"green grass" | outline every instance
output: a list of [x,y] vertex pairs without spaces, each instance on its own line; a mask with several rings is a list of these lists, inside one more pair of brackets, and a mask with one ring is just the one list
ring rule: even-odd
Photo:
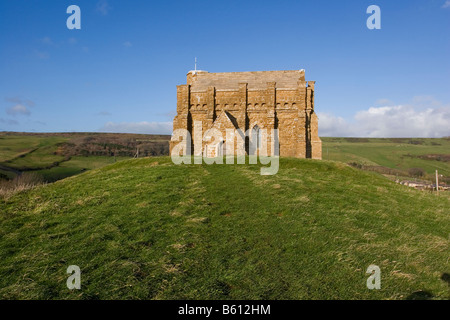
[[[8,179],[13,179],[16,175],[16,174],[10,171],[0,169],[0,177],[5,177]],[[1,181],[1,178],[0,179]]]
[[[347,163],[354,162],[366,165],[375,165],[407,171],[411,168],[422,168],[429,174],[434,174],[437,168],[442,175],[450,176],[450,162],[446,162],[434,160],[425,160],[417,157],[421,155],[432,154],[450,154],[450,139],[434,139],[416,138],[394,139],[358,139],[352,138],[348,139],[344,138],[321,138],[323,142],[323,159],[339,161]],[[410,141],[422,143],[417,145],[409,143]]]
[[114,161],[121,161],[130,158],[126,157],[116,157],[114,160],[114,157],[96,156],[73,156],[70,160],[60,163],[59,166],[48,169],[45,169],[34,171],[43,177],[44,181],[52,182],[66,178],[83,172],[86,170],[96,169],[114,163]]
[[55,155],[56,149],[57,151],[57,146],[54,145],[44,146],[30,152],[23,156],[7,162],[7,166],[20,170],[28,169],[26,170],[34,169],[38,169],[42,168],[49,167],[64,160],[65,157],[62,155]]
[[[450,201],[448,195],[437,196],[395,184],[377,174],[358,170],[337,162],[294,159],[281,159],[279,174],[272,176],[261,176],[257,165],[173,165],[168,156],[124,161],[18,194],[0,204],[0,297],[6,299],[293,299],[404,299],[427,295],[437,299],[449,299],[449,284],[442,279],[448,279],[449,265]],[[365,272],[370,263],[381,267],[381,290],[367,290]],[[66,286],[68,265],[78,265],[81,269],[82,290],[69,291]]]
[[48,146],[52,146],[58,143],[68,140],[68,138],[60,137],[50,137],[14,135],[0,135],[0,162],[9,161],[19,157],[39,148]]

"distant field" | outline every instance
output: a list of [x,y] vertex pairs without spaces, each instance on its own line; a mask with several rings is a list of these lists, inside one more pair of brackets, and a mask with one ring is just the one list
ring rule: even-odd
[[37,149],[50,146],[54,146],[58,143],[63,142],[70,139],[66,137],[52,137],[40,136],[18,135],[8,135],[0,133],[0,162],[3,162],[14,159],[27,154]]
[[58,166],[49,169],[45,169],[34,171],[39,174],[45,179],[43,180],[48,181],[52,182],[55,181],[84,172],[84,171],[94,169],[100,168],[109,164],[127,159],[130,159],[130,157],[119,157],[91,156],[74,156],[68,161],[62,163]]
[[45,181],[52,182],[92,169],[98,168],[122,160],[132,158],[139,148],[139,156],[160,155],[168,155],[168,141],[171,136],[160,135],[119,134],[101,133],[24,133],[2,132],[0,136],[0,177],[12,179],[20,172],[33,172],[42,176]]
[[[39,134],[23,133],[0,133],[0,173],[10,178],[15,176],[14,170],[21,171],[32,171],[38,173],[47,181],[51,182],[119,161],[133,157],[139,147],[140,156],[168,155],[168,143],[170,136],[156,135],[114,134],[92,133],[43,133]],[[323,159],[343,162],[349,164],[388,175],[406,178],[419,178],[433,181],[436,168],[444,176],[442,180],[450,184],[450,139],[396,138],[379,139],[375,138],[325,138],[323,140]],[[418,168],[424,172],[423,176],[417,177],[410,173],[411,168]]]
[[379,166],[396,169],[408,176],[408,170],[412,168],[422,168],[430,177],[434,174],[436,169],[446,177],[450,177],[450,138],[435,139],[415,138],[388,138],[382,139],[374,138],[370,139],[362,138],[321,138],[323,142],[323,159],[339,161],[347,163],[356,163],[368,166]]

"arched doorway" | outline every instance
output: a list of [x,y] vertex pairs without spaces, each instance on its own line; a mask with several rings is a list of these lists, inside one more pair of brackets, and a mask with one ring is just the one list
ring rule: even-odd
[[250,138],[252,142],[251,144],[250,153],[252,155],[258,155],[259,151],[262,147],[262,132],[259,126],[256,124],[252,129]]

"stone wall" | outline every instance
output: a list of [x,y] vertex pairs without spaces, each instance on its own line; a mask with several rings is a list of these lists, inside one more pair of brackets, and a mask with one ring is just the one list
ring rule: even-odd
[[[254,128],[266,129],[270,135],[270,129],[279,129],[280,156],[321,159],[322,150],[321,141],[318,135],[318,118],[314,111],[314,91],[315,81],[306,82],[304,70],[293,70],[291,71],[233,72],[229,73],[209,73],[205,71],[190,71],[187,75],[187,84],[177,86],[177,114],[174,119],[174,129],[187,129],[192,135],[192,147],[195,155],[205,154],[206,142],[201,145],[194,145],[195,136],[202,137],[206,130],[214,128],[222,132],[228,127],[232,129],[239,128],[243,131]],[[194,126],[195,121],[201,121],[202,131]],[[175,136],[170,145],[171,150],[178,141]],[[208,148],[209,155],[212,148]],[[212,153],[217,155],[217,150]],[[248,150],[248,141],[246,146]]]

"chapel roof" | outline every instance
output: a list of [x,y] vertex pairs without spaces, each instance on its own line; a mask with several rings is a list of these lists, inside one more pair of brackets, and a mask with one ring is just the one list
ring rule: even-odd
[[239,87],[239,83],[248,83],[248,89],[263,89],[267,88],[267,82],[276,82],[276,88],[297,88],[300,82],[305,82],[305,71],[303,70],[266,71],[240,72],[212,73],[198,70],[189,72],[188,75],[188,84],[191,84],[191,90],[206,90],[208,87],[213,86],[217,89],[222,90],[237,90]]

